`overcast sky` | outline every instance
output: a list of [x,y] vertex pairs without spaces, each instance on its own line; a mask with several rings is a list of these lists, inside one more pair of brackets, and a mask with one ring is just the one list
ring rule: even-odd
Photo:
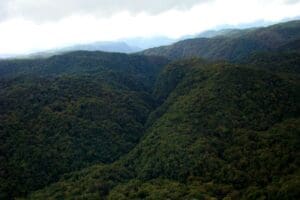
[[262,20],[270,22],[276,22],[288,18],[292,18],[300,15],[300,0],[0,0],[0,54],[18,54],[64,46],[74,44],[91,42],[96,41],[108,41],[131,37],[141,37],[164,36],[176,38],[186,35],[197,33],[223,25],[238,25]]

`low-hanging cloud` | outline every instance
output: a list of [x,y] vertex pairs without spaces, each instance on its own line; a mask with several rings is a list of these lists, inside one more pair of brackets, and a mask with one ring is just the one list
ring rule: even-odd
[[179,38],[183,36],[196,34],[202,31],[216,28],[226,24],[236,26],[243,24],[247,24],[259,21],[274,23],[287,19],[295,19],[299,16],[300,10],[300,0],[217,0],[100,0],[0,0],[0,54],[19,54],[39,51],[67,46],[80,43],[88,43],[98,41],[112,41],[135,37],[148,37],[165,36],[173,38]]
[[144,12],[152,15],[160,13],[171,9],[175,9],[179,10],[188,9],[198,4],[210,1],[208,0],[37,0],[0,0],[0,20],[9,18],[20,17],[34,21],[54,20],[58,20],[71,15],[88,14],[93,16],[108,17],[116,13],[124,11],[134,14]]
[[285,3],[288,4],[295,4],[300,2],[300,0],[285,0]]

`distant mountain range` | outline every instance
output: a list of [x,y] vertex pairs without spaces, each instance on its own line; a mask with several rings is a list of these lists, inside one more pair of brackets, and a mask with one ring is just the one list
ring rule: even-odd
[[6,55],[0,55],[0,59],[10,58],[14,57],[23,58],[46,58],[55,55],[57,55],[69,52],[78,51],[101,51],[105,52],[128,53],[135,53],[146,49],[164,45],[168,45],[173,43],[177,41],[177,40],[165,37],[151,37],[147,38],[140,37],[136,38],[131,38],[123,39],[119,41],[92,42],[92,43],[74,45],[66,47],[53,49],[45,51],[42,51],[25,55],[12,55],[14,54]]
[[122,42],[115,42],[111,41],[113,42],[97,42],[88,44],[74,45],[76,46],[67,47],[60,50],[63,51],[76,51],[80,50],[87,51],[97,51],[114,52],[127,53],[131,53],[136,52],[141,50],[141,48],[134,46],[126,44],[128,43]]
[[64,53],[76,51],[99,51],[110,52],[129,53],[133,53],[139,51],[143,49],[137,47],[131,46],[124,42],[115,42],[111,41],[113,42],[97,42],[86,44],[80,44],[72,46],[56,49],[45,51],[29,54],[31,55],[21,56],[22,57],[29,57],[34,58],[45,57],[49,57],[54,55],[58,55]]
[[146,49],[159,46],[172,44],[173,43],[179,40],[177,39],[172,39],[167,37],[159,36],[161,37],[157,36],[155,37],[151,37],[145,38],[141,37],[133,38],[124,39],[123,41],[129,45],[131,46],[135,46],[141,49]]
[[[292,21],[290,22],[282,23],[262,28],[254,28],[241,30],[231,29],[206,32],[199,35],[202,38],[198,38],[183,40],[171,45],[148,49],[140,53],[146,55],[155,55],[164,56],[170,59],[177,59],[199,57],[210,59],[225,59],[234,60],[241,59],[251,53],[258,51],[274,51],[281,48],[285,45],[289,43],[299,42],[300,28],[300,21]],[[206,39],[202,37],[206,35]]]
[[[224,36],[225,37],[234,37],[241,36],[247,32],[254,31],[259,28],[255,27],[261,26],[266,26],[272,24],[271,22],[259,21],[254,23],[246,24],[242,24],[237,26],[227,25],[222,26],[218,27],[214,30],[209,30],[202,32],[198,34],[186,35],[176,39],[163,36],[143,37],[127,38],[121,39],[114,41],[101,41],[81,44],[77,44],[65,47],[36,52],[29,54],[20,55],[8,54],[0,54],[0,59],[11,58],[15,57],[22,58],[30,57],[33,58],[44,57],[48,57],[68,52],[84,50],[85,51],[102,51],[109,52],[130,53],[134,53],[152,48],[154,48],[169,45],[176,43],[174,46],[179,45],[175,42],[180,42],[184,40],[206,38],[212,38]],[[146,54],[152,52],[152,50],[146,51]],[[255,28],[246,28],[248,27],[253,27]],[[206,57],[205,55],[202,57]]]
[[137,38],[131,38],[123,39],[118,41],[96,42],[93,43],[76,45],[59,49],[57,50],[53,50],[53,52],[62,52],[79,51],[83,50],[84,51],[100,51],[111,52],[128,53],[132,53],[136,52],[150,48],[164,45],[168,45],[173,43],[177,41],[177,40],[165,37],[151,37],[147,38],[139,37]]

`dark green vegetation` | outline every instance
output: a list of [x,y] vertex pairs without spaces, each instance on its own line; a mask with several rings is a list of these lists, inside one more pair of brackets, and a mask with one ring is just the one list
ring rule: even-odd
[[152,113],[148,121],[148,128],[142,141],[126,156],[112,165],[100,165],[89,168],[83,171],[64,176],[61,181],[33,194],[31,199],[45,199],[50,198],[61,199],[99,199],[103,198],[114,199],[207,199],[212,198],[223,199],[257,199],[261,198],[278,199],[295,199],[299,194],[299,160],[300,130],[299,111],[300,105],[299,84],[267,71],[250,67],[243,67],[226,63],[207,63],[197,59],[175,63],[165,67],[161,74],[156,86],[155,97],[164,102],[156,111]]
[[[167,64],[165,58],[118,54],[77,52],[40,60],[22,60],[4,61],[0,63],[0,112],[1,116],[0,137],[0,178],[1,199],[10,199],[14,197],[21,197],[28,199],[200,199],[298,199],[300,195],[300,117],[300,85],[299,78],[300,56],[297,43],[287,42],[289,39],[297,41],[299,26],[298,22],[277,25],[264,29],[255,29],[262,32],[256,38],[274,31],[278,34],[271,39],[275,49],[270,52],[258,52],[262,49],[253,46],[254,51],[243,52],[245,59],[240,60],[216,61],[197,58],[182,60]],[[282,39],[274,40],[281,32],[286,41],[281,43]],[[254,37],[250,30],[238,34]],[[242,37],[236,34],[236,38]]]
[[0,128],[1,132],[0,137],[0,171],[1,175],[0,182],[0,199],[23,195],[57,180],[61,174],[88,166],[94,163],[110,163],[133,148],[143,134],[144,130],[143,126],[149,113],[154,107],[154,102],[150,94],[154,78],[160,67],[166,63],[163,59],[117,54],[76,52],[67,55],[54,57],[44,60],[28,60],[4,61],[0,63],[1,78],[0,83],[0,117],[1,121]]
[[299,49],[300,25],[300,21],[293,21],[291,22],[283,23],[264,28],[252,29],[234,32],[235,33],[221,35],[211,38],[202,38],[190,39],[178,42],[172,45],[154,48],[143,51],[142,54],[147,55],[158,55],[167,57],[170,59],[176,60],[184,58],[200,57],[208,59],[216,59],[220,60],[224,59],[229,60],[240,60],[257,51],[275,51],[279,49],[286,48],[286,44],[291,49]]

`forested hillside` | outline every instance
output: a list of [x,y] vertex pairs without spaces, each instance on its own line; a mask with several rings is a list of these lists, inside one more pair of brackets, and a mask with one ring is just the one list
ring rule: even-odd
[[[208,59],[227,60],[240,60],[252,53],[259,51],[276,51],[287,45],[291,47],[290,43],[291,44],[299,43],[300,35],[300,21],[285,22],[287,23],[278,24],[264,28],[251,29],[240,31],[234,34],[225,34],[210,38],[199,38],[184,40],[176,43],[172,45],[154,48],[143,51],[141,54],[148,55],[158,55],[167,57],[174,60],[185,58],[200,57]],[[295,48],[298,46],[295,46],[291,48]]]
[[300,27],[299,20],[267,27],[242,31],[237,33],[209,38],[183,41],[170,46],[144,51],[145,55],[79,51],[43,59],[16,59],[0,61],[0,199],[50,199],[117,199],[175,199],[223,199],[227,200],[252,199],[298,199],[300,195],[300,119],[300,56],[299,49]]
[[33,194],[29,199],[75,199],[208,199],[212,198],[243,199],[257,199],[261,198],[276,199],[297,199],[299,183],[299,105],[299,84],[284,78],[277,74],[247,66],[241,66],[224,63],[209,63],[195,59],[187,61],[183,61],[166,66],[163,70],[157,82],[155,97],[164,102],[151,115],[145,137],[127,156],[112,165],[98,165],[73,174],[67,175],[59,182],[45,189]]
[[0,131],[0,164],[1,173],[0,184],[0,199],[4,199],[27,194],[30,191],[37,189],[57,180],[64,173],[76,170],[90,165],[94,163],[110,163],[126,153],[136,145],[144,131],[143,125],[146,121],[148,115],[155,106],[155,102],[150,94],[154,83],[154,78],[160,69],[167,61],[163,59],[139,56],[129,56],[122,54],[76,52],[60,56],[37,60],[17,60],[0,62]]

